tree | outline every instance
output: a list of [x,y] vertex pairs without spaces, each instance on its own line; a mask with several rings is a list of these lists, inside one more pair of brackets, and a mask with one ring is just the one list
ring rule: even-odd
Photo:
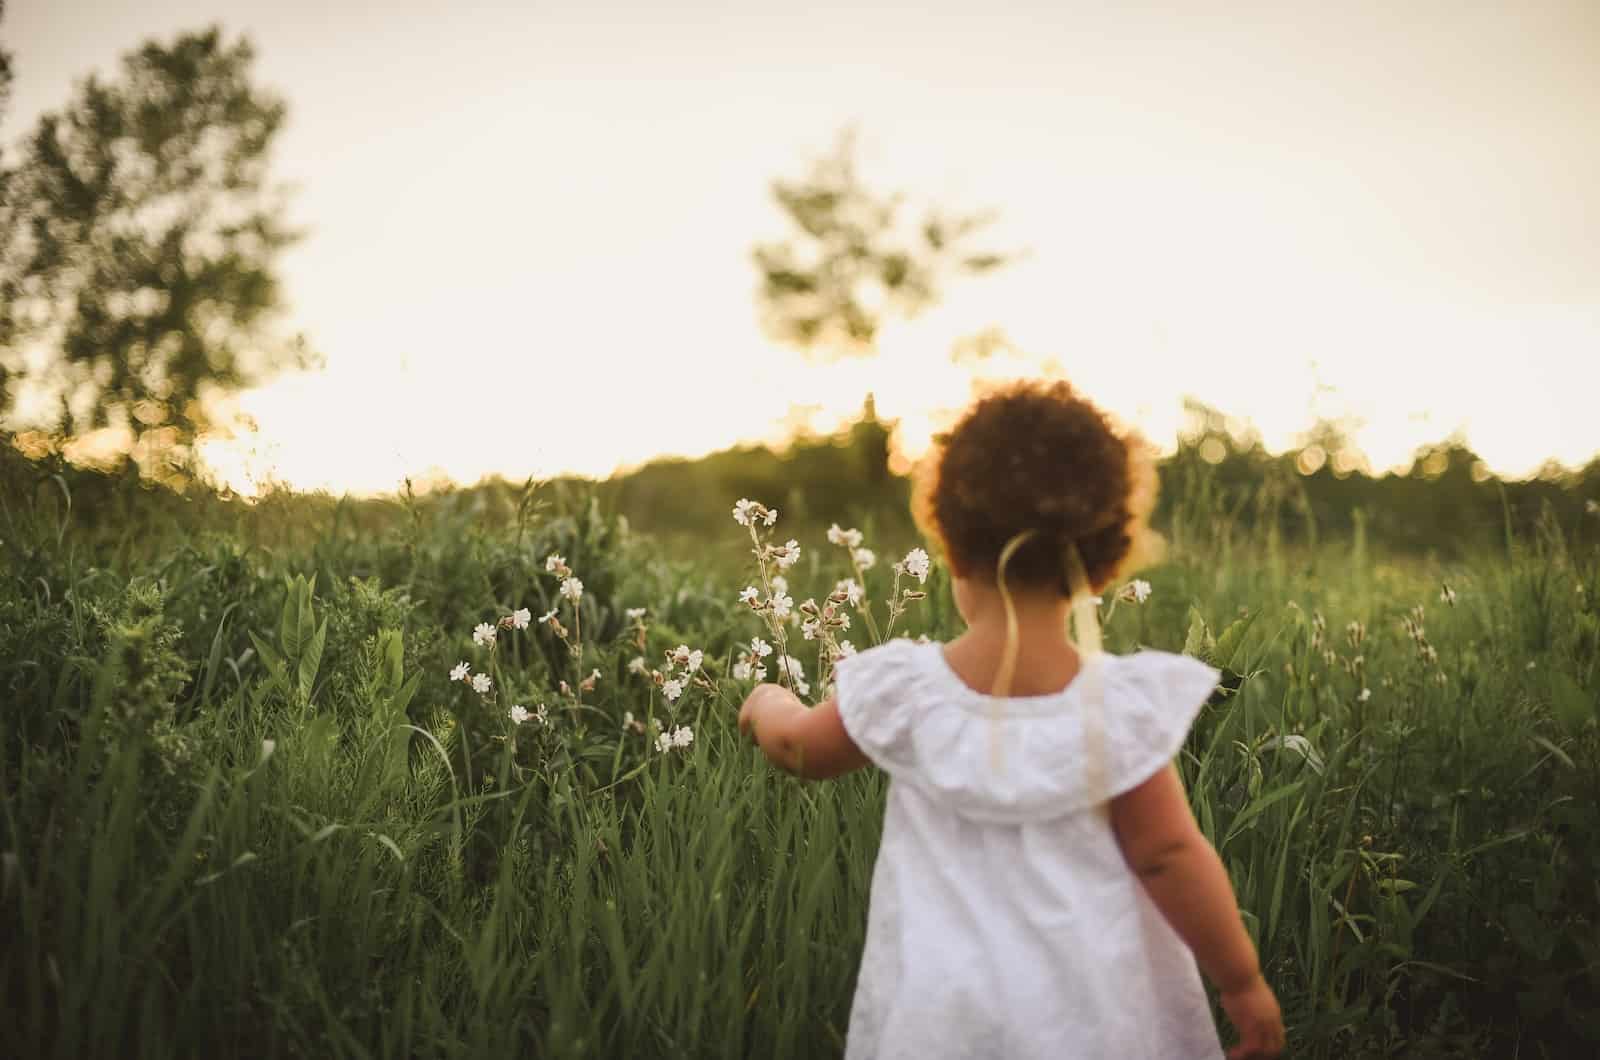
[[[0,47],[0,117],[3,117],[7,105],[9,101],[10,85],[12,78],[10,59],[10,54]],[[0,0],[0,22],[4,21],[5,4],[4,0]]]
[[117,79],[86,78],[62,112],[42,115],[12,167],[0,167],[0,379],[5,417],[75,434],[111,425],[180,463],[196,435],[212,425],[211,400],[215,395],[263,380],[279,370],[308,361],[303,340],[282,341],[268,327],[282,310],[274,259],[299,236],[283,223],[280,194],[266,183],[268,149],[285,118],[285,104],[249,82],[254,51],[246,39],[228,45],[214,28],[164,44],[151,41],[123,58]]
[[910,317],[938,301],[945,281],[952,276],[990,271],[1012,260],[1014,255],[970,249],[971,238],[993,221],[993,214],[954,215],[931,209],[919,225],[907,226],[903,220],[904,194],[883,194],[867,187],[856,172],[854,132],[845,130],[831,153],[815,161],[808,175],[797,181],[775,180],[771,188],[775,200],[798,233],[787,240],[756,245],[752,255],[761,276],[758,301],[764,325],[773,337],[824,357],[868,355],[883,321],[890,313]]

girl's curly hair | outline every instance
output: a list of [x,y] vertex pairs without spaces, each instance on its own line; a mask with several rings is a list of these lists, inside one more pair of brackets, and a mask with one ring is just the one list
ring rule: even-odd
[[979,399],[921,462],[915,482],[912,511],[922,532],[941,546],[954,574],[994,578],[1002,551],[1017,534],[1033,531],[1007,562],[1006,581],[1013,586],[1049,587],[1071,595],[1068,546],[1075,543],[1093,592],[1159,558],[1164,542],[1148,525],[1159,488],[1152,447],[1134,431],[1116,429],[1107,416],[1063,381],[1011,383]]

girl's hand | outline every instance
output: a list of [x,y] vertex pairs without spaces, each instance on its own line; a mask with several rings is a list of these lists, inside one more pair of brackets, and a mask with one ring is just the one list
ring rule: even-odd
[[741,735],[754,737],[756,718],[761,702],[775,694],[787,694],[782,686],[770,683],[763,683],[754,688],[741,706],[738,718],[738,725]]
[[1279,1057],[1285,1046],[1285,1030],[1277,999],[1261,975],[1257,974],[1253,981],[1240,989],[1222,992],[1220,996],[1221,1005],[1240,1036],[1240,1041],[1227,1052],[1228,1060],[1254,1060]]
[[781,685],[768,683],[757,686],[746,699],[740,710],[738,723],[741,733],[754,738],[770,762],[789,773],[808,779],[827,779],[870,764],[869,760],[852,741],[840,717],[836,698],[831,698],[809,709]]

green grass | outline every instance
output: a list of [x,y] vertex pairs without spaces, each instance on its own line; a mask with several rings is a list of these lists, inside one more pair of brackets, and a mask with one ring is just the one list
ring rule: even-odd
[[[83,528],[67,483],[6,487],[0,603],[0,858],[1,1054],[21,1056],[835,1056],[842,1049],[882,811],[884,779],[869,772],[810,786],[774,774],[733,728],[744,685],[727,676],[738,646],[763,629],[735,600],[749,539],[729,520],[725,537],[679,553],[633,535],[577,491],[487,514],[466,497],[358,509],[292,497],[225,519],[158,519],[155,505]],[[1600,522],[1554,526],[1449,568],[1388,560],[1361,537],[1288,548],[1271,518],[1235,522],[1251,497],[1224,498],[1201,482],[1172,500],[1173,552],[1145,605],[1118,604],[1106,623],[1109,650],[1190,650],[1227,669],[1239,692],[1204,710],[1179,761],[1198,818],[1221,853],[1289,1023],[1291,1056],[1575,1056],[1600,1045],[1600,821],[1596,690],[1600,688]],[[578,658],[545,627],[501,631],[493,654],[471,643],[470,629],[526,606],[538,617],[561,603],[544,558],[561,553],[584,581]],[[653,664],[680,642],[705,650],[710,681],[671,705],[627,664],[642,651]],[[845,571],[818,537],[789,577],[795,598],[824,593]],[[902,631],[947,636],[957,621],[941,574]],[[662,754],[625,714],[694,727],[692,746]],[[458,659],[494,675],[492,702],[447,678]],[[551,726],[509,724],[511,703],[548,705]],[[1434,663],[1401,623],[1419,603]],[[597,670],[594,690],[563,698],[558,689]],[[889,582],[881,563],[868,595],[881,601]],[[624,613],[647,606],[645,638]]]

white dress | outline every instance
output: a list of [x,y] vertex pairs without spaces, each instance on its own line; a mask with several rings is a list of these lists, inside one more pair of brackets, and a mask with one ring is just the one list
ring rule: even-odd
[[[940,1058],[1218,1060],[1223,1051],[1192,953],[1166,921],[1121,856],[1104,801],[1135,787],[1172,762],[1219,672],[1187,656],[1155,651],[1092,657],[1066,690],[1046,696],[995,698],[969,689],[949,667],[940,644],[895,640],[842,661],[837,668],[837,699],[844,726],[858,747],[891,777],[882,840],[873,875],[866,938],[848,1029],[846,1060],[936,1060]],[[1088,769],[1091,749],[1101,766]]]

